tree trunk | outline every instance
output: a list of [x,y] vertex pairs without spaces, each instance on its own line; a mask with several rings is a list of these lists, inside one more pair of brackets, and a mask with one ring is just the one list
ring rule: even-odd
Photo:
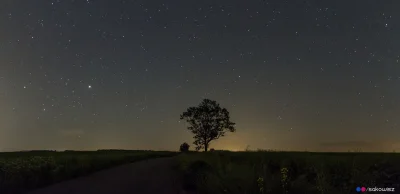
[[204,147],[205,147],[205,152],[209,151],[208,150],[208,143],[206,143]]

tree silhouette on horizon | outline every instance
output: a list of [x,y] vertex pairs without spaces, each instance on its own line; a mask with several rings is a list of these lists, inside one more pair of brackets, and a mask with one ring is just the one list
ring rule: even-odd
[[219,104],[216,101],[208,99],[204,99],[197,107],[190,107],[184,112],[180,115],[180,119],[185,121],[189,123],[187,129],[191,131],[194,135],[195,140],[192,144],[196,145],[196,150],[199,150],[203,148],[207,153],[210,142],[224,136],[226,132],[236,132],[235,123],[231,122],[229,113],[226,108],[221,108]]

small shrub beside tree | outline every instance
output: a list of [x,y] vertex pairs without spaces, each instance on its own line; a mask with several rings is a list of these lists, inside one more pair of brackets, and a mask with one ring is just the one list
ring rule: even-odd
[[180,152],[188,152],[190,147],[189,144],[188,144],[185,142],[181,144],[180,147]]

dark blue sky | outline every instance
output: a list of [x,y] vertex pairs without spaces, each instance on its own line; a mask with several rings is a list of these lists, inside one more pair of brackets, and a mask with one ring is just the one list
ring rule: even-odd
[[368,151],[390,151],[400,148],[399,115],[400,99],[400,15],[397,9],[400,5],[398,1],[277,1],[210,1],[139,1],[72,0],[36,1],[7,0],[0,2],[0,149],[88,149],[111,148],[134,149],[177,149],[182,141],[192,142],[191,135],[179,121],[179,116],[187,107],[198,105],[203,98],[209,98],[217,101],[231,112],[232,120],[237,123],[237,132],[212,143],[211,148],[242,150],[248,145],[253,148],[327,151],[357,149]]

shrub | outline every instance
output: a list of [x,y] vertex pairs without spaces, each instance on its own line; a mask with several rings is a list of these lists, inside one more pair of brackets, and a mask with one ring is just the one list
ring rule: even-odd
[[188,144],[185,142],[181,144],[180,147],[180,151],[183,152],[188,152],[189,150],[189,146],[190,148],[189,144]]

